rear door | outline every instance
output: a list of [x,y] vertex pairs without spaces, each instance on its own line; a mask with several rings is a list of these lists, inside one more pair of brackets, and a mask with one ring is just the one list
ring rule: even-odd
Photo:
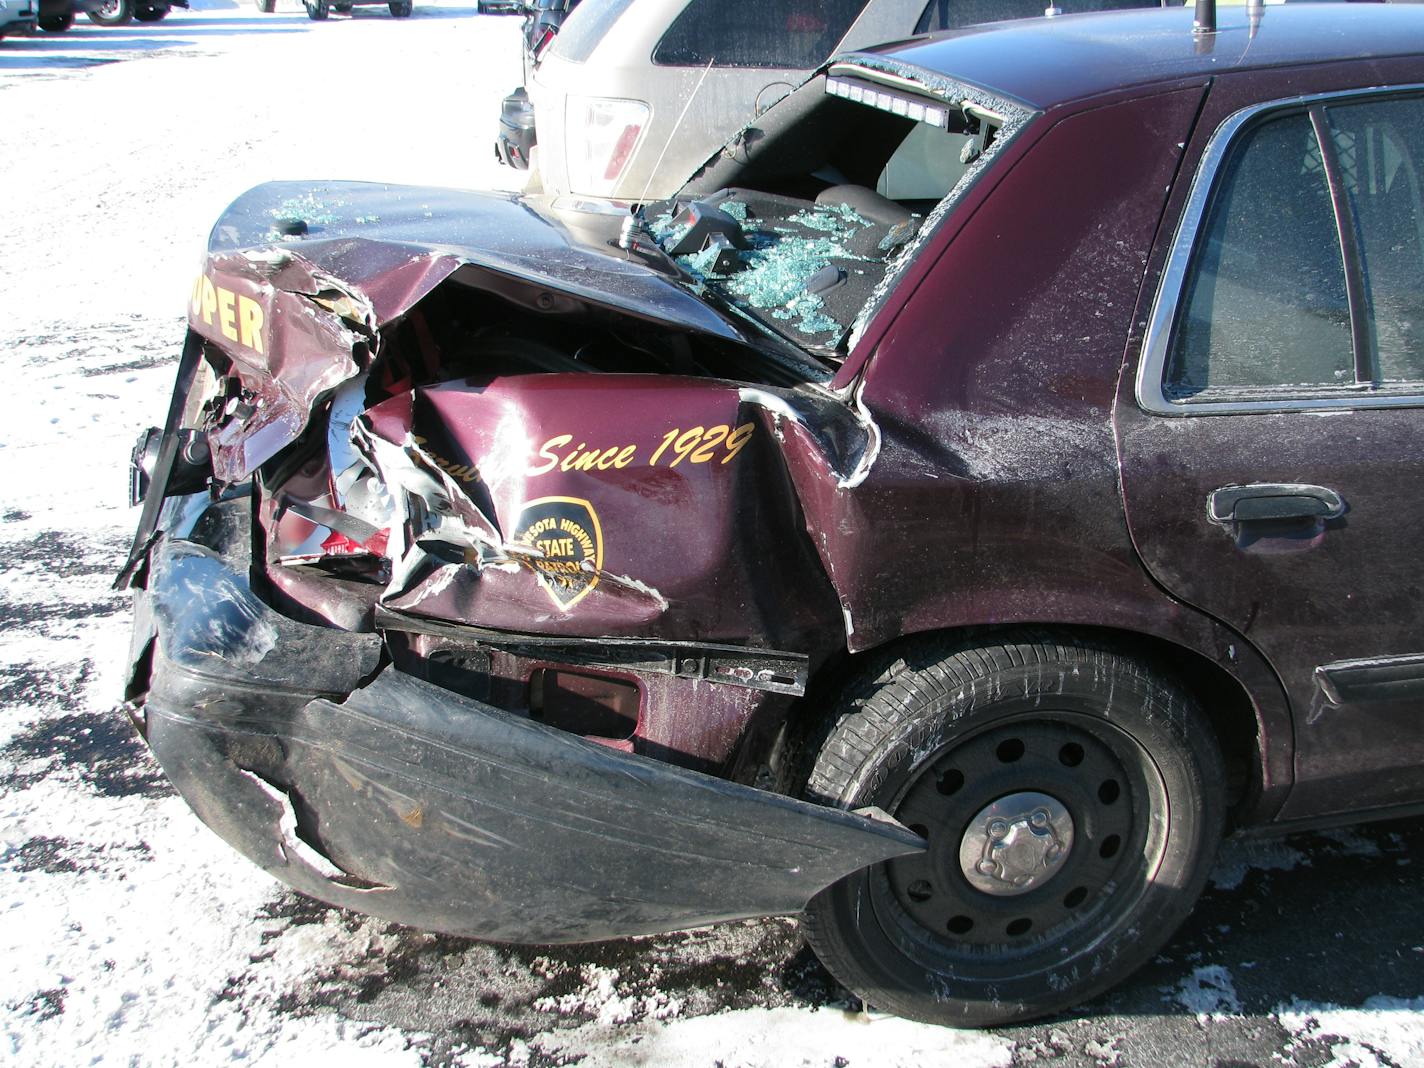
[[[1211,91],[1190,158],[1202,160],[1167,253],[1135,378],[1119,398],[1118,417],[1124,498],[1132,535],[1146,567],[1168,591],[1225,622],[1271,660],[1289,697],[1296,728],[1296,783],[1280,816],[1302,817],[1424,800],[1424,613],[1421,609],[1421,543],[1424,539],[1424,96],[1417,92],[1310,93],[1310,74],[1275,74],[1283,99],[1262,106],[1261,78],[1221,77]],[[1360,78],[1387,81],[1376,68]]]

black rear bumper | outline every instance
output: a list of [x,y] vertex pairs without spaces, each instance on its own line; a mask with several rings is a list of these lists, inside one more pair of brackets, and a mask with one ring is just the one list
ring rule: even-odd
[[140,591],[138,648],[152,648],[150,684],[144,712],[147,739],[167,774],[203,821],[258,865],[310,896],[421,928],[508,942],[571,942],[672,930],[713,921],[799,911],[815,893],[858,868],[923,848],[923,841],[898,824],[808,804],[605,747],[448,691],[383,665],[381,638],[293,622],[267,607],[251,590],[241,546],[247,530],[245,500],[215,504],[193,528],[196,542],[165,535],[152,551],[146,591]]
[[506,165],[518,169],[529,169],[533,149],[537,141],[534,111],[524,88],[520,87],[510,93],[502,102],[495,149],[497,158]]

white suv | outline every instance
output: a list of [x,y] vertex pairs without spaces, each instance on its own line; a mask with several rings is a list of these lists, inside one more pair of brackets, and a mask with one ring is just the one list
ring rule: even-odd
[[[568,17],[528,78],[526,104],[519,89],[506,101],[505,115],[531,107],[537,124],[537,154],[532,156],[530,190],[636,200],[669,198],[732,135],[801,82],[834,53],[984,21],[1041,16],[1050,0],[584,0]],[[1151,0],[1057,0],[1056,8],[1077,11],[1158,5]]]

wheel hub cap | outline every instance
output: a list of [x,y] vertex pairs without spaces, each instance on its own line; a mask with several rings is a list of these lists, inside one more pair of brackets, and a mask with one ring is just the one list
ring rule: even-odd
[[1048,794],[1026,791],[1004,796],[983,809],[970,821],[961,842],[959,853],[960,865],[965,878],[976,889],[995,896],[1011,896],[1026,893],[1052,878],[1064,864],[1072,848],[1074,829],[1072,818],[1065,806]]

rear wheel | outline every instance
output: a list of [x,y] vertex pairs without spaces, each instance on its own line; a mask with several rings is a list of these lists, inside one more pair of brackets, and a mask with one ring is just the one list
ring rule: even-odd
[[276,7],[276,0],[254,0],[254,4],[259,11],[265,14],[269,14],[274,12]]
[[413,0],[393,0],[389,4],[389,9],[392,16],[398,18],[403,18],[408,17],[412,14],[413,6]]
[[1190,911],[1207,874],[1224,822],[1222,761],[1206,717],[1185,693],[1134,659],[1091,645],[1041,640],[1008,645],[922,646],[848,701],[824,733],[807,786],[810,796],[846,807],[881,806],[928,840],[928,852],[866,868],[825,890],[807,907],[806,938],[831,972],[872,1006],[922,1021],[959,1026],[988,1026],[1046,1015],[1107,989],[1152,956]]
[[354,4],[347,2],[337,2],[332,4],[332,8],[336,13],[343,14],[349,14],[352,10]]
[[316,21],[328,19],[329,14],[329,4],[328,0],[304,0],[304,5],[307,13],[310,20]]
[[171,9],[166,5],[139,5],[134,8],[134,17],[137,21],[145,23],[158,22],[165,18]]
[[134,15],[130,0],[105,0],[101,7],[86,14],[91,22],[103,26],[117,26],[129,23]]
[[41,16],[38,20],[38,25],[42,30],[53,33],[64,32],[71,28],[75,20],[75,13],[73,7],[69,6],[61,14],[46,16]]

